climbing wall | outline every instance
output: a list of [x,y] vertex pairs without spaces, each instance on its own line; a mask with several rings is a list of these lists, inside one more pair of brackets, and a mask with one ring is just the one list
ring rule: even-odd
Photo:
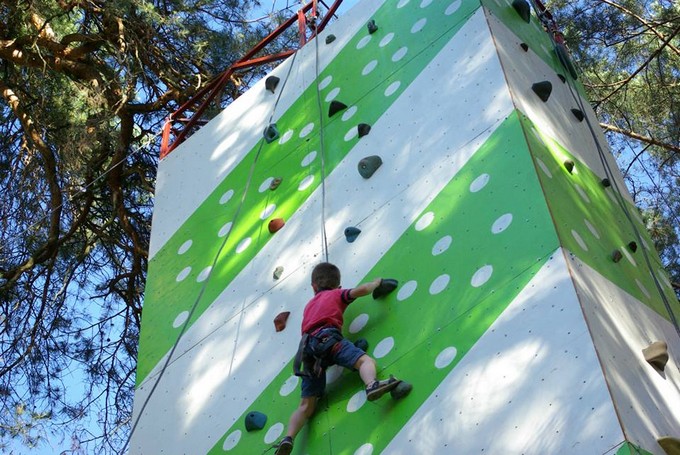
[[[680,339],[673,323],[680,306],[611,156],[579,84],[559,57],[534,13],[524,16],[506,0],[364,0],[272,72],[275,87],[267,91],[264,79],[160,162],[140,346],[130,454],[252,454],[265,452],[283,436],[290,414],[300,402],[300,380],[291,373],[304,304],[311,298],[310,271],[327,256],[341,269],[344,288],[378,277],[397,278],[400,287],[384,299],[360,298],[347,309],[345,336],[366,339],[383,377],[392,374],[414,384],[410,396],[367,403],[358,375],[333,367],[328,371],[328,391],[315,415],[296,439],[294,454],[547,453],[664,453],[657,439],[680,436]],[[663,371],[646,362],[641,351],[656,340],[666,342],[670,358]],[[273,318],[289,311],[286,329],[276,332]],[[245,419],[257,411],[267,420],[247,429]]]

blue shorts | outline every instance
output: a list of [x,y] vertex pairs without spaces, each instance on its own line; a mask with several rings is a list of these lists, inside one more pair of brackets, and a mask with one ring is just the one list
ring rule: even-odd
[[[338,342],[339,347],[335,346],[333,355],[331,356],[332,364],[339,365],[354,371],[354,366],[360,357],[367,353],[356,346],[350,341],[344,338]],[[321,375],[317,377],[302,376],[301,396],[304,398],[309,397],[321,397],[325,391],[326,379],[326,372],[325,368]]]

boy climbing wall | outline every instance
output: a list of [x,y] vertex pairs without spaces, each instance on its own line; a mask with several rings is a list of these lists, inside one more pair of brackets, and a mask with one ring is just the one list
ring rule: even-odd
[[[402,382],[392,377],[382,381],[377,380],[376,362],[361,349],[342,336],[343,315],[347,307],[357,298],[373,293],[374,297],[383,296],[395,289],[397,284],[395,280],[384,280],[379,278],[350,289],[340,289],[340,270],[333,264],[325,262],[317,265],[312,271],[311,282],[315,295],[305,306],[302,324],[302,338],[295,362],[295,374],[302,377],[301,402],[299,406],[290,417],[287,434],[278,445],[276,455],[288,455],[292,451],[294,438],[313,413],[319,398],[323,395],[326,384],[326,369],[330,366],[336,364],[358,372],[366,387],[367,401],[373,401],[396,388]],[[304,368],[300,372],[300,364]]]

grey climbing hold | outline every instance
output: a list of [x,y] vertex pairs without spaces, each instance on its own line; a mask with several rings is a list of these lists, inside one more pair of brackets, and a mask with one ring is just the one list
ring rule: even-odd
[[528,44],[523,42],[520,45],[521,48],[526,52],[528,52],[529,48]]
[[642,350],[645,360],[653,366],[660,371],[663,371],[669,359],[668,348],[666,343],[662,341],[655,341],[648,346]]
[[375,20],[372,19],[367,23],[367,27],[369,34],[373,34],[374,33],[378,30],[378,26],[376,25]]
[[618,249],[613,251],[611,257],[613,261],[613,262],[618,263],[623,257],[622,253],[621,253]]
[[358,126],[358,135],[360,138],[370,133],[371,127],[370,125],[364,123],[360,123]]
[[279,137],[279,133],[275,123],[273,123],[266,127],[263,134],[264,138],[267,143],[271,143]]
[[285,269],[281,266],[277,266],[274,271],[273,274],[273,279],[276,280],[280,279],[284,270]]
[[525,0],[513,0],[512,6],[523,20],[528,23],[530,23],[530,7],[529,3]]
[[382,278],[380,284],[373,292],[372,296],[375,300],[385,296],[389,294],[393,291],[398,287],[398,282],[396,279]]
[[345,109],[349,106],[341,102],[334,100],[330,103],[329,109],[328,116],[331,117],[336,114],[336,113]]
[[575,164],[573,160],[565,160],[563,163],[564,166],[567,171],[571,174],[575,166]]
[[403,398],[408,395],[411,391],[413,387],[411,384],[404,381],[400,381],[398,385],[390,392],[391,396],[395,399],[399,399]]
[[532,85],[532,89],[539,97],[543,102],[547,102],[551,94],[552,90],[552,86],[551,82],[547,81],[543,81],[541,82],[537,82]]
[[330,34],[326,37],[325,42],[327,44],[329,44],[336,40],[336,36],[332,34]]
[[277,189],[280,185],[282,181],[282,178],[280,177],[275,177],[270,184],[269,189],[273,191]]
[[352,243],[354,242],[361,232],[361,230],[355,227],[347,227],[344,232],[347,242]]
[[369,351],[368,350],[369,345],[367,340],[364,338],[359,338],[361,339],[357,339],[354,343],[354,345],[365,352]]
[[579,122],[581,122],[584,120],[585,116],[583,112],[579,109],[578,109],[575,108],[571,109],[572,114],[574,115]]
[[260,412],[256,411],[252,411],[245,416],[245,427],[248,432],[262,429],[265,425],[267,420],[267,416]]
[[274,93],[277,86],[280,81],[279,77],[274,76],[270,76],[266,78],[265,83],[265,89],[271,92]]
[[611,183],[609,179],[608,178],[604,178],[601,181],[601,185],[602,183],[603,187],[607,188],[611,186]]
[[377,155],[373,155],[364,158],[359,161],[358,167],[358,171],[361,176],[365,179],[369,179],[383,163],[381,158]]
[[634,253],[637,251],[638,247],[637,243],[634,241],[632,241],[627,244],[627,245],[630,250]]

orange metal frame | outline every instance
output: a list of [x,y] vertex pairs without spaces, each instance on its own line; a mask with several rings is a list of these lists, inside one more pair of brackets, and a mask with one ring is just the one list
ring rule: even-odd
[[[337,0],[329,7],[325,16],[317,22],[317,0],[311,0],[292,16],[256,45],[247,53],[195,94],[192,98],[179,107],[176,111],[169,115],[163,128],[161,143],[160,158],[164,158],[188,137],[193,128],[201,124],[201,117],[211,102],[218,96],[237,70],[249,68],[284,59],[295,53],[297,49],[291,49],[281,52],[255,58],[255,56],[297,21],[300,36],[299,47],[303,46],[317,34],[323,30],[337,10],[343,0]],[[306,15],[310,10],[313,22],[308,25]],[[308,40],[306,36],[307,28],[311,30],[312,34]],[[189,117],[183,117],[186,113]],[[171,135],[175,137],[171,141]]]

